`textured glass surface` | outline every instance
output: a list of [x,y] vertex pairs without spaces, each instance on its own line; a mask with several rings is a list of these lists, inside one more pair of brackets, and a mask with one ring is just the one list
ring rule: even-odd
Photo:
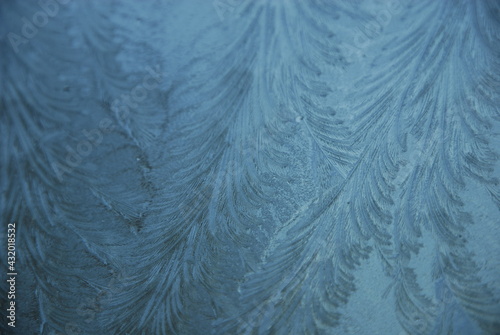
[[500,2],[496,0],[185,0],[112,1],[56,0],[1,0],[0,5],[0,197],[1,334],[189,334],[356,334],[379,335],[500,334],[500,163]]

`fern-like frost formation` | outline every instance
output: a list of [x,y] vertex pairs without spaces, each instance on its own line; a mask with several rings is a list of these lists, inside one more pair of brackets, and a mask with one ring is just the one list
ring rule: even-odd
[[[15,223],[15,299],[7,279],[0,284],[2,334],[414,334],[500,334],[500,174],[498,158],[500,123],[500,5],[499,1],[325,0],[108,1],[7,1],[0,2],[0,170],[2,241],[7,241],[9,223]],[[0,261],[4,280],[11,265],[7,245],[2,244]],[[15,301],[15,318],[6,310]]]

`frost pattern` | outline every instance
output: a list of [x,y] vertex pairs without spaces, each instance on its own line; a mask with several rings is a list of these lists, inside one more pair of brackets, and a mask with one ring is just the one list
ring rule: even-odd
[[[56,334],[336,334],[373,333],[368,324],[349,312],[365,279],[387,287],[370,299],[394,312],[382,319],[385,334],[496,334],[500,332],[499,271],[471,247],[489,234],[499,234],[500,195],[497,157],[500,84],[500,7],[498,1],[332,1],[320,0],[176,2],[166,0],[144,3],[132,1],[55,3],[58,11],[26,39],[21,26],[41,9],[39,2],[5,1],[0,4],[0,49],[2,53],[0,99],[2,223],[18,222],[18,333]],[[367,266],[373,263],[385,277],[371,278]],[[8,293],[4,280],[0,292],[4,300]],[[14,32],[26,40],[11,40]],[[499,247],[489,256],[498,258]],[[2,323],[2,332],[13,331]]]

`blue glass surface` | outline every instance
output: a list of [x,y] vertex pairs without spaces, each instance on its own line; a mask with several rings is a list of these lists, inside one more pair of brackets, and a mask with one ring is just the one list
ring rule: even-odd
[[379,334],[383,335],[500,334],[500,139],[500,2],[495,0],[420,1],[406,0],[197,0],[105,1],[58,0],[0,1],[0,96],[1,334]]

